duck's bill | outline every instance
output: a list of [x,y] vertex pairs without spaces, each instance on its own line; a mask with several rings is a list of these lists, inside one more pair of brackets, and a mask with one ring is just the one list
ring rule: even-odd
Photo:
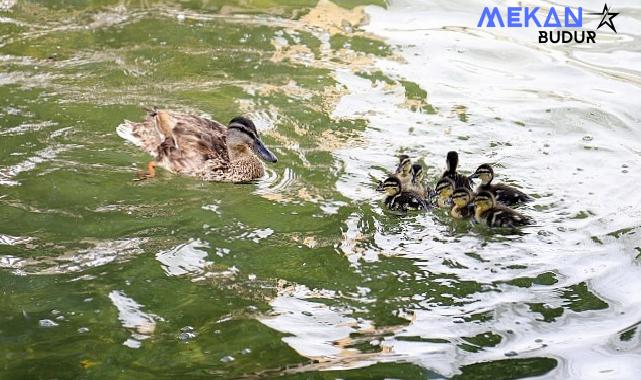
[[265,146],[261,140],[257,139],[256,139],[254,143],[254,150],[258,155],[260,158],[267,162],[271,162],[272,163],[277,162],[277,157]]
[[383,185],[383,181],[379,181],[377,185],[376,190],[378,192],[383,192],[385,190]]
[[470,179],[474,179],[479,177],[479,174],[478,173],[474,173],[469,176],[467,177]]

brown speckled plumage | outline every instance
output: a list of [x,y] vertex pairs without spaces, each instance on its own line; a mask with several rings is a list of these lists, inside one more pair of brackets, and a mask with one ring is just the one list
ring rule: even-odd
[[[232,182],[244,182],[254,180],[264,175],[264,165],[248,143],[240,144],[237,140],[234,146],[228,146],[228,134],[231,129],[216,121],[200,117],[163,110],[154,110],[140,123],[126,121],[118,127],[117,131],[120,136],[134,143],[153,156],[158,165],[173,173],[192,176],[197,176],[209,181]],[[251,127],[246,129],[246,134],[259,140],[253,125],[250,120]]]

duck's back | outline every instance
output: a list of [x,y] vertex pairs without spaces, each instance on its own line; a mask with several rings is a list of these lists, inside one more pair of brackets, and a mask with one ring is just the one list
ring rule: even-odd
[[449,172],[447,171],[443,173],[442,178],[449,178],[454,181],[455,185],[455,189],[460,187],[465,188],[472,191],[472,187],[470,179],[466,176],[457,172]]
[[506,227],[511,228],[519,226],[524,226],[533,223],[532,219],[513,210],[502,206],[497,206],[485,212],[482,216],[486,225],[493,227]]
[[520,203],[528,202],[532,200],[530,196],[519,190],[513,187],[500,183],[499,184],[483,185],[479,186],[479,191],[490,191],[495,197],[496,201],[500,203],[505,205],[510,206]]
[[428,209],[428,206],[424,199],[419,195],[414,192],[404,191],[394,196],[389,197],[384,201],[388,207],[393,210],[400,210],[404,211],[409,210],[424,210]]
[[[157,111],[149,114],[143,122],[137,123],[126,121],[117,128],[118,135],[134,143],[153,156],[160,165],[173,172],[191,175],[202,175],[207,172],[225,171],[229,165],[229,158],[226,143],[226,137],[227,127],[215,121],[200,117],[166,111]],[[159,118],[160,112],[165,112],[166,118]],[[159,126],[162,121],[163,125]]]

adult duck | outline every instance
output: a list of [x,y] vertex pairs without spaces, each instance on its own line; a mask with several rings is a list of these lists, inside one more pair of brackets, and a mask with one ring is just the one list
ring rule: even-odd
[[264,175],[265,170],[261,159],[267,162],[276,162],[277,158],[264,144],[259,137],[254,123],[246,117],[234,117],[227,126],[219,122],[205,118],[171,111],[153,109],[143,121],[137,123],[126,120],[116,128],[118,135],[140,147],[153,156],[154,160],[148,163],[145,178],[154,177],[156,165],[173,173],[200,177],[207,181],[228,182],[245,182],[257,179]]

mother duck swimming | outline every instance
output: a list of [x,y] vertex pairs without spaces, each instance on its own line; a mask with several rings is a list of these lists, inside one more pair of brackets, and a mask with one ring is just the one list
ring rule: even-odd
[[264,175],[264,166],[260,159],[269,162],[276,162],[277,158],[264,144],[259,137],[254,123],[246,117],[234,117],[226,127],[219,122],[196,116],[165,110],[154,109],[150,111],[144,121],[137,123],[126,120],[116,128],[118,135],[140,147],[153,156],[154,160],[149,162],[144,178],[155,176],[155,166],[160,166],[171,172],[184,175],[197,176],[209,181],[228,182],[245,182],[257,179]]

